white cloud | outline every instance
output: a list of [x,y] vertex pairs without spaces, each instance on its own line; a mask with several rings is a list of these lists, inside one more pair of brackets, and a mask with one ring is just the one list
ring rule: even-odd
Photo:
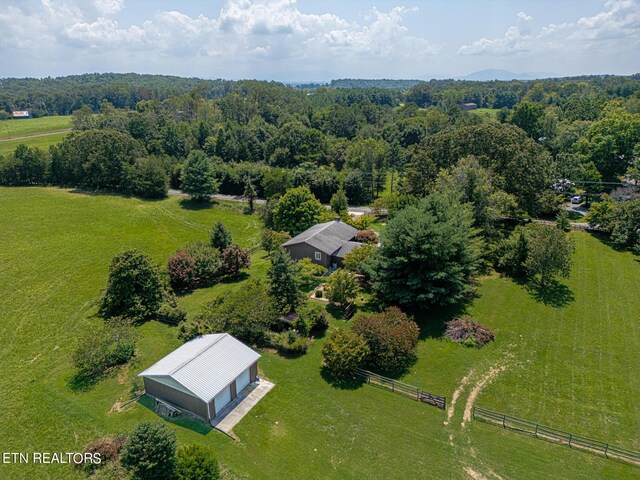
[[471,43],[461,46],[457,52],[461,55],[511,55],[523,52],[542,53],[554,50],[560,50],[565,52],[580,51],[592,51],[599,48],[602,41],[618,39],[624,39],[628,45],[632,45],[640,39],[640,6],[636,0],[608,0],[605,4],[605,10],[592,16],[579,18],[576,22],[566,22],[559,24],[551,23],[541,28],[536,35],[529,29],[533,18],[522,11],[517,14],[518,25],[509,27],[504,36],[492,39],[482,38]]

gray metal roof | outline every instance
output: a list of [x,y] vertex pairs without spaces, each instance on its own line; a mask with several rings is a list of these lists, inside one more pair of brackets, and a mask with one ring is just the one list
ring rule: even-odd
[[141,373],[138,376],[155,378],[166,384],[171,384],[167,377],[181,385],[193,394],[205,402],[209,402],[221,391],[243,372],[260,358],[259,354],[232,336],[225,333],[200,336],[191,340],[169,354]]
[[331,255],[338,250],[347,242],[353,239],[358,232],[357,229],[345,223],[336,220],[329,222],[318,224],[311,227],[283,244],[282,246],[288,246],[302,243],[306,243],[327,254]]
[[337,251],[333,253],[332,257],[342,258],[342,259],[350,252],[354,249],[359,247],[363,244],[362,243],[353,241],[349,241],[349,242],[344,243]]

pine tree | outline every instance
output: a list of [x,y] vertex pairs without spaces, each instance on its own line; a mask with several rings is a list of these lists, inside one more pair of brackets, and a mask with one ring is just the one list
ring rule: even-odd
[[246,184],[243,196],[248,200],[250,213],[254,213],[254,201],[257,196],[256,190],[250,179],[249,179]]
[[346,195],[343,189],[341,187],[332,197],[330,203],[331,209],[334,214],[339,215],[344,212],[348,211],[348,200]]
[[211,162],[202,151],[193,151],[189,156],[182,170],[181,179],[182,190],[186,193],[190,195],[192,200],[197,201],[208,201],[212,195],[218,192],[218,183],[215,176]]
[[210,242],[211,246],[221,251],[227,248],[232,244],[233,240],[231,233],[221,221],[217,221],[210,232]]
[[279,248],[271,254],[271,265],[267,272],[270,283],[269,293],[276,303],[276,307],[281,314],[286,314],[296,309],[299,305],[301,301],[299,267],[286,251],[281,248]]

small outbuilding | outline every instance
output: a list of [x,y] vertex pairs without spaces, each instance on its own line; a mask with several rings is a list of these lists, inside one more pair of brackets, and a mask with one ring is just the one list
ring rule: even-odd
[[146,393],[157,400],[188,411],[209,422],[244,389],[257,379],[257,363],[260,355],[229,334],[221,333],[200,336],[191,340],[172,352],[138,375],[143,378]]
[[309,258],[315,263],[327,268],[339,266],[347,253],[361,245],[361,243],[353,241],[359,230],[337,219],[333,221],[319,224],[313,226],[281,245],[295,261],[305,258]]
[[12,114],[12,118],[17,119],[26,119],[31,118],[31,112],[29,111],[23,110],[25,111],[13,111]]

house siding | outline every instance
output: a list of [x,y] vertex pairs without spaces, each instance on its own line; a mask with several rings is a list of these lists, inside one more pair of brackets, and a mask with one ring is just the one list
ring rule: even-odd
[[167,402],[171,404],[184,409],[204,419],[208,419],[208,412],[207,403],[198,398],[177,390],[173,388],[158,382],[148,377],[144,377],[144,384],[146,393],[153,397]]
[[312,262],[313,262],[326,268],[330,267],[332,263],[332,257],[324,252],[320,252],[323,257],[319,261],[315,259],[315,253],[320,251],[312,246],[305,243],[301,243],[299,244],[284,246],[285,249],[294,260],[300,260],[306,258],[310,258]]

